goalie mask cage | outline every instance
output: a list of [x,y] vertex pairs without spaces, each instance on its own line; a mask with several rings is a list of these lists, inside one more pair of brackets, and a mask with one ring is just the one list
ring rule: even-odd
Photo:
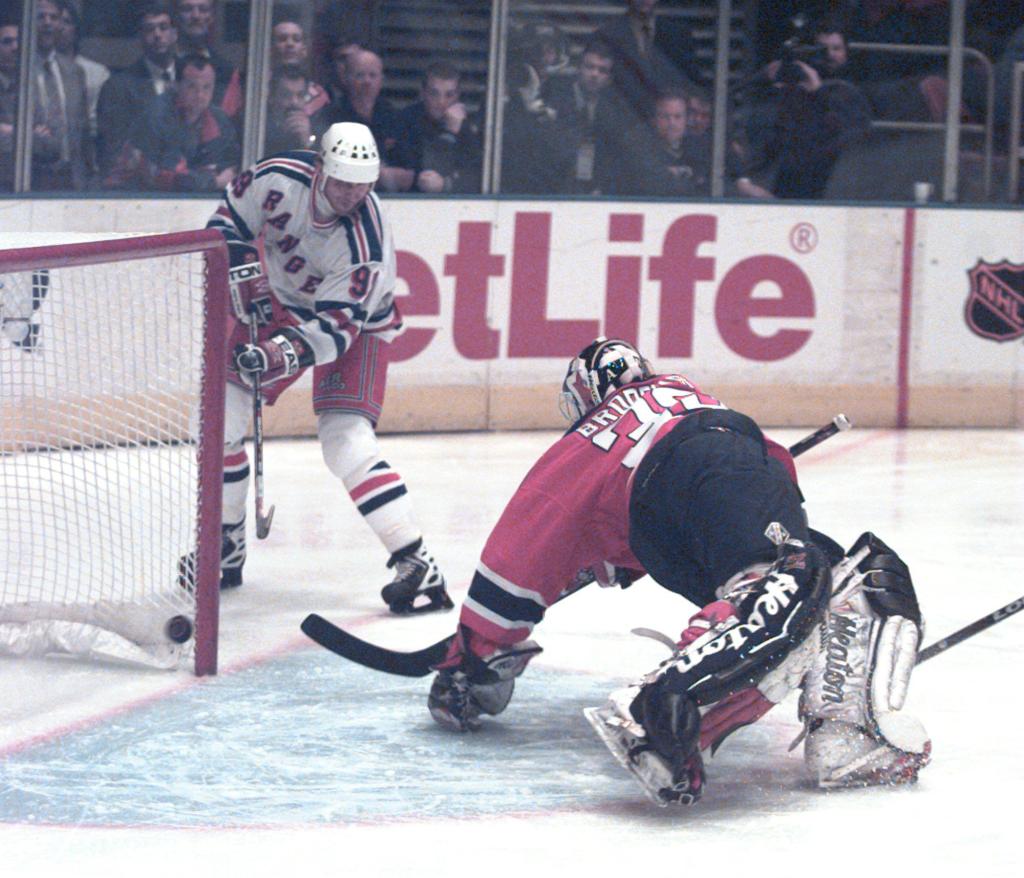
[[0,655],[66,654],[135,662],[158,667],[194,666],[196,675],[216,673],[228,260],[223,236],[212,230],[0,251]]

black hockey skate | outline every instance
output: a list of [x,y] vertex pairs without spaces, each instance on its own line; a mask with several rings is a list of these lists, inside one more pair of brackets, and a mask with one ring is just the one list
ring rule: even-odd
[[227,524],[222,525],[221,566],[220,589],[225,590],[239,587],[243,584],[242,571],[246,556],[245,518],[235,525]]
[[[236,588],[242,585],[242,569],[244,565],[246,553],[245,544],[245,524],[244,519],[241,523],[233,525],[222,525],[221,562],[219,586],[221,590]],[[184,589],[194,592],[196,580],[196,563],[195,552],[191,552],[178,559],[178,585]]]
[[[397,569],[394,580],[382,589],[381,596],[393,614],[405,615],[452,609],[454,604],[447,593],[445,580],[432,556],[428,553],[421,538],[408,547],[393,554],[386,565]],[[425,598],[417,603],[418,598]]]

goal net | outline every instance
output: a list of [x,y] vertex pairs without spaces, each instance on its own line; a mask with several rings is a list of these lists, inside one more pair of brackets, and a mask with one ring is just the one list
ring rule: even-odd
[[193,665],[197,674],[216,673],[216,661],[227,293],[227,255],[222,236],[217,231],[199,231],[67,245],[0,250],[0,655],[70,654],[171,668]]

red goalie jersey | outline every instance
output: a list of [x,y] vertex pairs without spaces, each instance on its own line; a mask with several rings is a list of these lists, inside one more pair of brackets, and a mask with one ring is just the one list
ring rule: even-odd
[[634,469],[653,444],[693,410],[727,408],[679,375],[662,375],[621,388],[579,422],[538,460],[510,501],[488,539],[461,613],[460,623],[498,645],[509,645],[523,640],[582,568],[603,568],[605,563],[642,572],[642,568],[629,547],[629,495]]
[[[582,569],[604,570],[605,563],[644,573],[629,544],[629,501],[633,474],[646,453],[693,411],[728,408],[680,375],[662,375],[621,388],[581,420],[540,458],[524,479],[489,536],[461,612],[460,623],[494,644],[507,646],[523,640]],[[766,439],[768,453],[782,461],[794,480],[796,476],[791,456],[783,447]]]

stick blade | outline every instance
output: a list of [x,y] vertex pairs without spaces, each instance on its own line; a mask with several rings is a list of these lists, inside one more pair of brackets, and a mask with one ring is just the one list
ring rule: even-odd
[[423,649],[411,652],[401,652],[380,647],[356,637],[316,614],[309,614],[300,625],[301,630],[315,642],[340,656],[370,669],[399,676],[419,678],[429,675],[435,665],[444,659],[454,634]]
[[269,535],[276,506],[272,505],[269,509],[265,516],[257,512],[256,519],[256,534],[258,539],[266,539]]

